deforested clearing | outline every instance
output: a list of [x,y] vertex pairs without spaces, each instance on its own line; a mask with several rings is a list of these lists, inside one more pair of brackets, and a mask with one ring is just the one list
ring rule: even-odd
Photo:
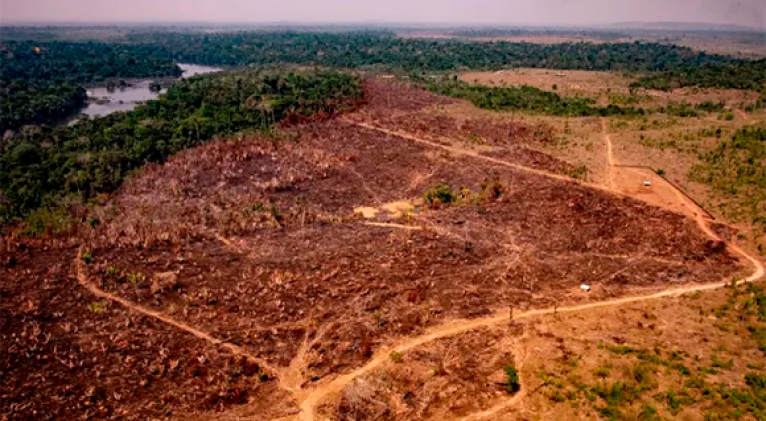
[[[522,371],[521,395],[530,393],[522,354],[513,350],[526,338],[518,326],[498,332],[518,315],[654,294],[671,289],[710,285],[751,274],[751,265],[725,243],[706,235],[694,219],[570,177],[577,168],[540,150],[552,138],[547,126],[478,118],[459,118],[443,110],[456,101],[396,82],[369,79],[364,82],[365,104],[352,113],[286,125],[269,135],[247,134],[196,146],[133,174],[116,193],[87,210],[94,223],[65,238],[42,240],[6,237],[0,255],[0,302],[2,342],[0,361],[2,419],[345,419],[431,419],[457,419],[492,410],[507,393],[507,366]],[[394,202],[406,203],[399,212],[385,211]],[[381,210],[359,215],[357,208]]]

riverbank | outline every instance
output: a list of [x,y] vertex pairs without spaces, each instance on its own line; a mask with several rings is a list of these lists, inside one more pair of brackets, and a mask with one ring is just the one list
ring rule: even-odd
[[[66,120],[64,124],[69,124],[84,115],[91,117],[104,116],[116,112],[131,110],[147,101],[155,99],[166,90],[166,86],[171,85],[179,80],[210,73],[221,71],[221,68],[191,64],[177,63],[183,72],[181,78],[142,79],[126,81],[127,85],[110,89],[103,84],[87,87],[88,100],[87,105],[74,115]],[[150,89],[156,81],[164,88],[158,91]]]

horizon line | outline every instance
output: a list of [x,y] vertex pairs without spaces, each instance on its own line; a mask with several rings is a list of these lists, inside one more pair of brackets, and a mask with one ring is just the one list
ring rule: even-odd
[[[506,23],[492,22],[476,22],[472,23],[460,22],[378,21],[292,21],[288,20],[272,21],[255,21],[247,22],[227,21],[181,20],[177,21],[167,20],[123,21],[117,20],[109,21],[25,20],[0,21],[0,27],[9,26],[24,26],[33,27],[56,26],[80,26],[84,27],[115,26],[255,26],[306,26],[310,27],[343,26],[364,26],[408,28],[428,28],[432,29],[451,28],[486,28],[509,29],[563,29],[576,30],[591,29],[616,31],[621,30],[661,30],[670,31],[689,30],[689,27],[698,26],[697,30],[760,32],[766,33],[766,27],[762,28],[739,24],[684,21],[631,21],[584,24],[567,24],[561,23],[539,24]],[[685,28],[640,28],[641,25],[650,26],[654,25],[659,26],[669,25],[686,26]],[[620,28],[619,25],[628,25],[628,28]]]

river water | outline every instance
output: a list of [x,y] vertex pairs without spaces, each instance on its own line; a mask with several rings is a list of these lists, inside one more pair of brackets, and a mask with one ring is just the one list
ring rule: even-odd
[[[79,115],[87,115],[91,117],[102,116],[119,111],[130,111],[141,103],[149,100],[156,99],[159,93],[150,91],[149,87],[153,80],[142,80],[131,84],[131,86],[123,88],[118,88],[110,92],[106,87],[92,88],[88,89],[89,104],[80,111],[74,119],[75,121]],[[199,65],[178,63],[178,65],[183,71],[182,79],[198,75],[216,72],[222,70],[219,68]],[[160,93],[166,91],[163,89]]]

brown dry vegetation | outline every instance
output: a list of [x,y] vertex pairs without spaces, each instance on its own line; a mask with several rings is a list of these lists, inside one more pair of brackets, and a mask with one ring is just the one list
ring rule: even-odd
[[690,34],[678,36],[675,38],[666,38],[658,41],[684,46],[714,54],[730,55],[747,59],[758,59],[766,57],[766,46],[763,41],[763,35],[761,32],[760,41],[750,39],[737,39],[737,37],[729,37],[722,35],[713,38]]
[[721,140],[729,139],[739,128],[766,120],[766,110],[757,110],[751,113],[739,112],[733,114],[731,121],[716,113],[694,118],[677,118],[658,116],[653,118],[629,120],[613,120],[609,127],[615,147],[615,154],[621,163],[632,165],[639,165],[650,161],[655,168],[661,168],[716,216],[731,220],[735,219],[718,211],[717,203],[710,198],[706,186],[690,181],[688,176],[691,168],[700,162],[699,155],[716,147]]
[[[0,411],[7,420],[58,419],[130,419],[247,416],[260,420],[296,414],[301,397],[360,366],[391,343],[454,319],[471,319],[516,309],[591,302],[692,283],[718,282],[744,269],[723,243],[712,241],[687,217],[582,184],[503,165],[507,163],[565,175],[573,165],[537,151],[554,140],[550,126],[498,119],[461,118],[442,112],[457,103],[401,85],[372,80],[365,85],[369,104],[353,116],[287,128],[275,138],[244,137],[202,145],[135,174],[115,195],[89,211],[101,223],[63,242],[8,239],[0,257],[0,308],[2,312],[0,359]],[[362,377],[321,410],[329,419],[369,419],[386,412],[385,419],[443,419],[483,410],[498,399],[498,385],[485,382],[516,357],[496,345],[517,343],[519,326],[503,332],[483,332],[442,340],[414,353],[412,362]],[[203,331],[266,362],[273,372],[181,330],[91,295],[76,282],[77,267],[84,279],[109,293]],[[353,211],[360,206],[379,207],[394,200],[415,203],[412,213],[376,216],[376,222],[392,222],[419,230],[374,226]],[[451,186],[457,201],[425,207],[422,196],[441,183]],[[401,131],[433,143],[416,142],[390,133]],[[401,393],[405,404],[376,404]],[[582,282],[594,287],[589,295],[578,289]],[[419,383],[434,365],[434,379]]]
[[284,411],[285,394],[276,388],[274,381],[259,380],[260,367],[250,362],[218,351],[208,343],[150,318],[138,315],[116,304],[97,298],[78,284],[71,267],[78,250],[26,247],[23,243],[8,252],[13,260],[0,268],[0,314],[0,328],[3,346],[0,361],[2,420],[65,420],[90,419],[142,420],[176,415],[179,410],[202,411],[218,411],[256,399],[268,404],[262,409],[276,416]]

